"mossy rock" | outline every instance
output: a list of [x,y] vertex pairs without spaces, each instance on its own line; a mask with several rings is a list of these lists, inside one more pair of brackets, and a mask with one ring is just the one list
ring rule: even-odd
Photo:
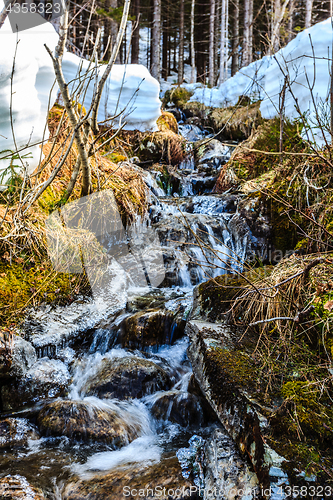
[[63,436],[80,441],[103,442],[118,448],[127,444],[140,435],[140,427],[139,422],[135,423],[130,421],[125,421],[125,418],[115,410],[107,407],[107,405],[101,406],[96,405],[92,402],[86,401],[56,401],[46,405],[39,414],[37,420],[39,428],[42,434],[48,436]]
[[248,280],[258,277],[262,273],[269,272],[270,268],[266,266],[260,269],[256,269],[244,274],[247,278],[233,274],[225,274],[209,280],[197,286],[192,294],[194,298],[191,318],[196,319],[203,319],[207,321],[214,322],[227,321],[229,316],[228,313],[236,297],[240,295],[248,284]]
[[25,254],[14,259],[11,264],[7,260],[7,251],[0,260],[0,321],[2,326],[7,326],[11,328],[15,325],[19,324],[25,317],[27,307],[31,306],[35,307],[43,303],[62,305],[72,302],[75,297],[81,293],[88,293],[90,290],[90,286],[85,275],[81,274],[75,275],[67,273],[59,273],[54,270],[51,262],[48,258],[42,259]]
[[160,390],[166,390],[170,388],[171,382],[169,377],[165,370],[150,360],[137,357],[138,356],[128,356],[128,357],[112,359],[108,358],[104,358],[97,370],[95,375],[88,379],[81,391],[86,395],[91,395],[108,399],[116,398],[121,399],[136,398],[140,398],[145,395],[153,393]]
[[182,109],[186,103],[190,99],[193,94],[193,92],[191,92],[182,87],[175,87],[170,90],[166,91],[163,101],[163,106],[164,106],[169,103],[170,103],[174,104],[177,108],[181,108]]
[[122,323],[120,327],[120,336],[119,340],[123,348],[141,349],[145,349],[150,346],[157,346],[165,344],[169,344],[181,336],[184,330],[184,326],[181,321],[178,325],[173,312],[169,311],[162,311],[159,309],[139,312],[126,318]]
[[220,138],[235,140],[243,140],[249,137],[251,133],[262,121],[261,115],[259,110],[260,106],[260,102],[243,106],[236,106],[224,108],[214,108],[209,115],[208,124],[214,129],[215,133],[218,133]]
[[185,158],[187,153],[186,148],[186,141],[184,138],[170,130],[162,132],[148,133],[143,135],[137,148],[136,153],[142,162],[164,162],[170,165],[177,165]]
[[186,332],[190,339],[188,355],[192,365],[194,375],[203,393],[212,407],[220,421],[236,444],[242,454],[247,455],[254,468],[261,485],[265,487],[269,486],[269,463],[262,433],[264,425],[252,396],[255,391],[256,373],[256,366],[243,342],[239,342],[239,336],[229,327],[225,324],[216,324],[192,319],[187,323]]
[[206,106],[202,103],[195,101],[188,101],[182,108],[182,110],[187,118],[197,117],[203,121],[204,123],[210,113],[212,108]]
[[164,111],[162,113],[157,120],[157,124],[159,131],[164,132],[168,131],[168,130],[173,132],[178,135],[178,125],[177,121],[175,117],[172,113]]

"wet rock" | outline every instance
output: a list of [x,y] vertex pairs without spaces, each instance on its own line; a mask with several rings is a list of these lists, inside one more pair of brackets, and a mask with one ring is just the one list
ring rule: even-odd
[[112,359],[106,358],[103,359],[94,376],[91,377],[82,388],[82,392],[87,395],[93,395],[98,397],[107,399],[116,398],[122,399],[133,398],[140,398],[145,395],[150,394],[159,390],[165,390],[169,389],[171,382],[169,377],[165,370],[164,370],[152,361],[134,356]]
[[141,466],[124,469],[118,469],[106,475],[101,476],[97,476],[87,481],[80,481],[75,484],[69,484],[66,488],[63,495],[63,500],[122,500],[125,498],[133,499],[140,498],[148,500],[194,500],[200,498],[197,492],[197,488],[189,481],[183,478],[177,458],[165,459],[161,462],[146,469]]
[[195,117],[199,117],[202,121],[203,125],[211,109],[207,107],[203,104],[199,102],[193,102],[188,102],[184,105],[182,109],[184,114],[187,118]]
[[199,172],[199,173],[187,175],[183,180],[182,185],[182,196],[200,195],[211,192],[217,180],[217,175],[206,175],[206,172]]
[[177,108],[168,108],[168,112],[172,113],[175,118],[177,122],[180,122],[182,118],[182,112]]
[[201,390],[210,404],[224,427],[242,454],[247,456],[253,467],[261,486],[268,489],[270,482],[269,471],[274,461],[274,451],[267,446],[263,437],[263,431],[267,432],[268,425],[267,420],[260,412],[260,406],[255,403],[253,382],[255,378],[256,367],[245,348],[238,343],[239,336],[224,323],[217,324],[193,320],[187,322],[186,331],[190,338],[191,343],[188,349],[188,355],[193,367],[193,372]]
[[192,124],[186,123],[182,125],[179,125],[179,131],[181,135],[189,141],[191,142],[195,142],[201,140],[205,134],[204,133],[201,127],[196,124]]
[[256,239],[256,256],[262,261],[271,261],[270,251],[273,233],[272,226],[269,219],[266,206],[263,199],[259,196],[253,196],[247,197],[240,201],[238,208],[240,216],[245,220],[252,234]]
[[203,422],[202,408],[201,407],[199,398],[193,394],[187,392],[175,391],[169,391],[156,399],[151,409],[153,416],[158,419],[171,421],[185,427],[193,425],[201,425]]
[[184,325],[177,325],[173,312],[160,310],[155,309],[139,312],[129,317],[125,318],[120,327],[120,335],[119,339],[122,347],[129,348],[137,348],[142,350],[150,346],[156,346],[164,344],[169,344],[173,341],[177,340],[183,333],[184,329]]
[[29,439],[39,439],[39,435],[38,431],[27,419],[23,418],[7,418],[7,419],[0,421],[0,449],[25,446],[28,442]]
[[34,488],[31,484],[29,484],[26,478],[22,476],[18,475],[8,475],[0,479],[0,498],[8,500],[45,500],[43,493]]
[[225,431],[221,429],[215,429],[205,444],[204,464],[205,474],[204,500],[213,498],[208,493],[214,491],[214,500],[251,500],[257,498],[259,491],[257,478],[254,472],[250,470],[248,463],[241,457],[237,448]]
[[97,292],[94,298],[80,298],[65,306],[55,306],[47,305],[36,308],[31,311],[26,319],[24,326],[25,335],[36,349],[39,358],[46,357],[55,357],[58,350],[64,347],[70,346],[76,343],[80,344],[85,339],[87,331],[90,329],[96,328],[101,321],[110,321],[126,307],[127,298],[126,285],[126,275],[119,273],[119,266],[114,268],[109,267],[107,275],[109,279],[109,292],[101,298]]
[[3,334],[0,340],[0,379],[22,377],[37,360],[36,351],[30,342],[28,342],[17,335]]
[[214,172],[230,159],[230,148],[224,145],[216,139],[210,139],[208,142],[206,138],[202,140],[197,142],[194,145],[196,164],[199,171]]
[[47,358],[42,358],[35,363],[27,372],[24,377],[20,378],[17,384],[6,385],[1,388],[2,405],[4,410],[10,410],[17,409],[25,405],[34,403],[46,398],[53,398],[64,394],[70,382],[70,376],[67,368],[65,364],[59,360],[51,360]]
[[37,421],[42,435],[63,436],[82,441],[102,442],[107,443],[114,447],[120,447],[129,443],[138,436],[140,429],[139,422],[132,421],[129,414],[125,413],[126,417],[114,408],[108,407],[107,405],[99,404],[84,400],[86,401],[56,401],[48,404],[40,411]]

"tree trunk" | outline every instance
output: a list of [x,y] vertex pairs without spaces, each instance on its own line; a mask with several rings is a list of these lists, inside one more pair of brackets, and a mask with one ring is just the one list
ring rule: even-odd
[[215,0],[210,0],[210,8],[209,31],[209,84],[212,88],[214,86],[215,80],[214,47],[215,24],[215,9],[216,5]]
[[131,63],[134,64],[138,64],[139,62],[139,48],[140,32],[139,28],[140,6],[140,0],[134,0],[133,3],[135,20],[131,22],[133,23],[133,28],[131,44]]
[[205,0],[201,0],[200,5],[196,2],[195,23],[195,43],[196,57],[197,77],[197,81],[204,83],[206,83],[207,71],[207,59],[209,44],[209,3]]
[[289,0],[285,0],[281,6],[281,0],[274,0],[274,12],[273,17],[272,34],[270,52],[272,54],[279,50],[280,46],[280,33],[281,25],[286,9],[289,4]]
[[[116,21],[112,19],[111,20],[111,40],[108,52],[108,60],[110,59],[112,50],[113,50],[113,47],[116,43],[118,32],[118,25]],[[110,7],[113,8],[117,8],[118,4],[117,0],[110,0]],[[115,62],[118,64],[120,61],[120,55],[118,51],[117,57]]]
[[290,3],[289,11],[288,30],[288,40],[287,38],[288,44],[293,38],[293,28],[294,18],[295,4],[295,0],[291,0]]
[[180,36],[179,45],[178,70],[178,85],[181,85],[183,83],[184,75],[184,0],[180,0],[180,21],[179,38]]
[[151,73],[153,77],[160,81],[160,49],[161,27],[161,0],[154,0],[153,20],[152,39],[151,48],[152,46],[152,53],[151,62],[152,60],[151,69]]
[[221,30],[220,53],[220,65],[219,84],[223,83],[227,78],[227,72],[228,50],[228,0],[222,0],[221,17]]
[[245,0],[244,5],[244,22],[243,43],[242,65],[243,66],[247,66],[249,63],[250,40],[250,1],[252,0]]
[[305,28],[309,28],[311,26],[312,14],[313,4],[313,0],[306,0],[305,13]]
[[239,0],[234,0],[233,17],[233,27],[232,34],[233,32],[232,43],[232,63],[231,72],[232,76],[238,71],[239,63],[239,53],[238,55],[239,49]]
[[195,23],[194,25],[195,17],[195,0],[191,0],[191,19],[190,17],[191,24],[190,39],[191,57],[191,83],[195,83],[196,76],[195,74],[196,70],[195,65],[195,52],[194,35],[194,31]]
[[248,64],[250,64],[253,60],[253,4],[254,0],[249,0],[249,45],[248,60]]

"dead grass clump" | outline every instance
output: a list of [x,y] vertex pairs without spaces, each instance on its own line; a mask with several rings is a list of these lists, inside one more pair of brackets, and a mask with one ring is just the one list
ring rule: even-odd
[[[38,200],[31,205],[23,214],[25,207],[19,204],[20,183],[17,187],[19,196],[13,191],[10,204],[3,194],[0,205],[0,219],[2,223],[0,230],[0,249],[2,260],[0,258],[0,308],[3,312],[0,316],[3,325],[15,324],[23,317],[25,308],[45,302],[49,303],[73,300],[75,295],[89,291],[89,286],[84,273],[76,274],[57,272],[47,255],[47,246],[45,228],[45,222],[50,213],[63,205],[62,200],[72,173],[78,154],[75,144],[74,144],[62,168],[53,181]],[[125,160],[117,164],[105,156],[102,150],[91,157],[92,183],[94,191],[112,189],[124,224],[134,221],[138,215],[145,216],[148,205],[148,190],[139,169]],[[53,145],[52,139],[42,147],[45,158],[40,167],[29,179],[28,188],[33,188],[47,179],[69,144],[66,120],[60,106],[55,106],[50,113],[50,131],[58,130],[57,139]],[[69,201],[80,198],[81,184],[80,174]]]
[[260,101],[256,102],[256,103],[238,106],[240,105],[223,108],[217,108],[213,109],[209,116],[208,122],[215,132],[220,134],[222,137],[234,140],[243,140],[250,136],[251,133],[262,121],[261,115],[259,110],[260,106]]

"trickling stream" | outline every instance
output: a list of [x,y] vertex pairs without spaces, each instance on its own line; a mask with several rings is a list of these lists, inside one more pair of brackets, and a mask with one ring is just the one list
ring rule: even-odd
[[[157,181],[158,173],[145,172],[146,182],[151,192],[150,225],[158,234],[163,255],[165,277],[160,287],[123,288],[116,268],[115,273],[118,288],[116,301],[107,303],[99,296],[78,301],[64,308],[47,308],[32,312],[26,326],[27,336],[37,350],[39,370],[45,378],[49,375],[46,397],[39,397],[38,389],[21,414],[13,403],[15,391],[8,397],[2,416],[20,418],[23,447],[4,448],[0,464],[0,474],[18,474],[25,477],[33,486],[41,488],[50,499],[81,498],[72,496],[67,486],[103,474],[117,473],[138,466],[151,467],[173,457],[180,448],[188,447],[188,441],[194,434],[205,440],[218,425],[214,420],[194,381],[186,352],[188,341],[183,332],[191,304],[193,286],[209,278],[242,266],[252,247],[253,238],[237,212],[237,200],[235,196],[209,194],[220,168],[230,156],[230,148],[215,141],[198,160],[192,153],[179,167],[180,189],[168,195]],[[197,126],[181,125],[181,133],[190,140],[196,140],[203,135]],[[27,396],[33,374],[34,364],[29,373],[23,393]],[[178,456],[183,464],[186,454],[179,452]],[[58,385],[54,383],[56,369],[59,376]],[[192,481],[202,480],[196,475]]]

